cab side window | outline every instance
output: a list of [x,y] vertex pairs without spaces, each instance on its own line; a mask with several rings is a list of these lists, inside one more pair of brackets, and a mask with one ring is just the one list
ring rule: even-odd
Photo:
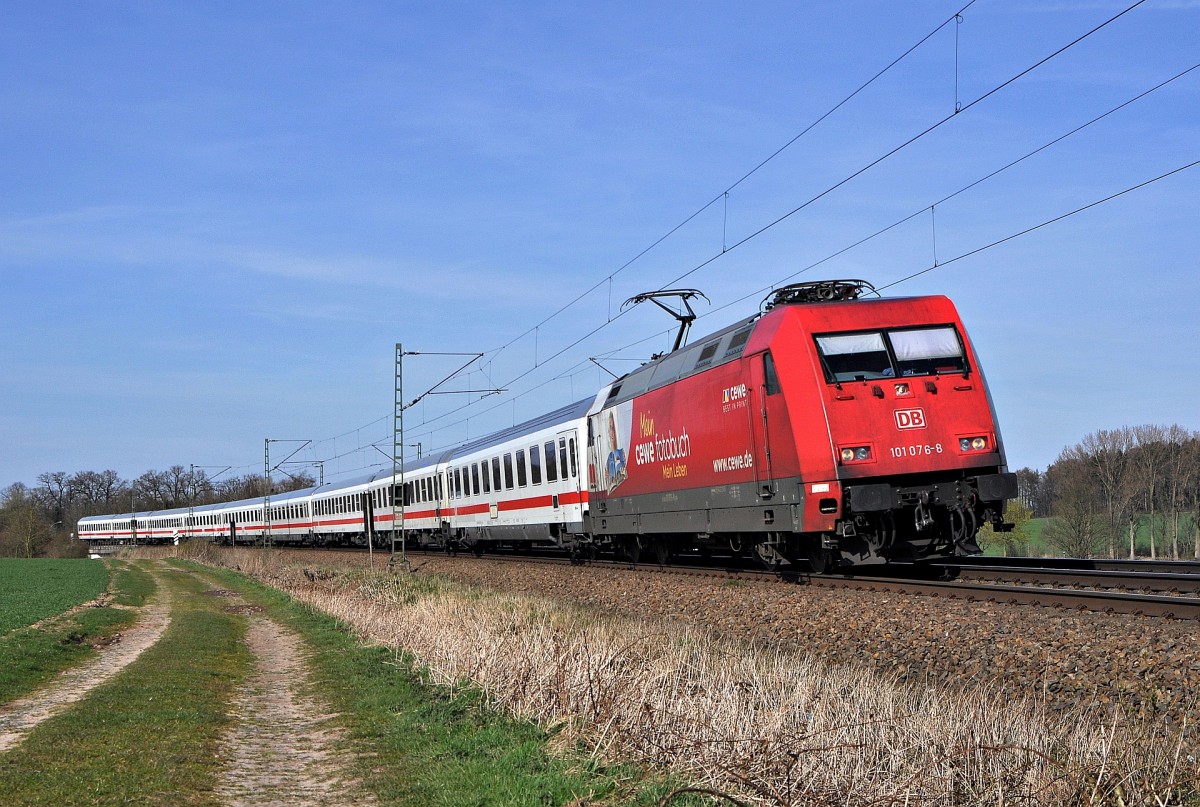
[[781,390],[775,365],[773,358],[770,352],[766,352],[763,356],[764,374],[764,383],[766,394],[771,395],[778,394]]

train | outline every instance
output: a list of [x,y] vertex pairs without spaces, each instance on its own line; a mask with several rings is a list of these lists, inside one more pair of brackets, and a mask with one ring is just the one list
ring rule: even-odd
[[748,557],[771,569],[790,567],[821,574],[883,564],[920,564],[978,554],[977,533],[984,524],[1005,532],[1004,507],[1017,493],[982,367],[955,307],[946,296],[882,297],[864,280],[831,280],[786,285],[765,297],[757,313],[654,359],[603,386],[595,394],[508,429],[407,462],[398,474],[390,470],[268,497],[161,511],[84,517],[77,535],[87,541],[157,543],[202,539],[238,544],[387,546],[402,538],[404,545],[475,551],[556,547],[583,561],[604,554],[663,562],[682,554]]

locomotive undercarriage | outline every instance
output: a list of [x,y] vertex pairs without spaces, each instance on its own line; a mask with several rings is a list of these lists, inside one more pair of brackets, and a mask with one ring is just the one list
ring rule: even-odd
[[732,498],[746,503],[742,508],[719,510],[710,499],[718,489],[673,495],[667,511],[665,498],[621,499],[599,503],[592,520],[593,534],[579,538],[632,560],[663,560],[682,553],[749,558],[768,568],[810,569],[818,573],[845,571],[857,566],[891,563],[903,564],[980,554],[976,534],[985,523],[1002,532],[1011,527],[1002,521],[1004,500],[1016,497],[1015,474],[987,473],[967,476],[958,472],[897,477],[886,483],[844,481],[841,506],[829,499],[829,507],[840,509],[841,516],[829,532],[807,531],[800,515],[804,501],[789,492],[806,486],[777,479],[770,487],[771,497],[759,498],[758,488],[742,489]]
[[978,555],[982,551],[976,541],[978,530],[986,523],[1002,533],[1013,526],[1002,521],[1004,500],[1016,497],[1016,477],[1009,472],[947,479],[929,478],[907,480],[897,485],[886,484],[846,485],[843,513],[828,544],[845,561],[858,565],[889,562],[913,562],[937,558]]

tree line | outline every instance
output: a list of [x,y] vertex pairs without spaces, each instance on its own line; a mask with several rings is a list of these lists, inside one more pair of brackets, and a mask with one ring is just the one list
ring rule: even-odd
[[[1041,536],[1050,549],[1071,557],[1105,557],[1200,558],[1200,434],[1177,426],[1145,425],[1095,431],[1064,450],[1043,473],[1026,467],[1017,471],[1019,495],[1006,512],[1010,521],[1021,524],[1036,516],[1047,519]],[[1020,554],[1021,542],[1028,539],[1028,532],[1019,531],[1005,542],[1014,554]],[[994,539],[1005,540],[1002,533]]]
[[[132,480],[122,479],[116,471],[80,471],[73,474],[59,471],[39,474],[34,488],[18,482],[0,491],[0,556],[30,557],[39,556],[66,557],[86,555],[86,547],[71,538],[79,518],[91,515],[162,510],[261,497],[267,493],[266,476],[253,474],[217,479],[210,479],[204,470],[176,465],[164,471],[151,470]],[[281,480],[272,479],[273,493],[285,492],[313,486],[316,481],[307,473],[298,473]]]

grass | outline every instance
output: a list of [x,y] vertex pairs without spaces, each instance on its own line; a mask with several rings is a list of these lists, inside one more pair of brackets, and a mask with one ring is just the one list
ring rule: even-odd
[[160,640],[117,676],[65,712],[35,728],[18,748],[0,757],[0,792],[6,805],[104,805],[108,804],[203,805],[218,803],[212,791],[219,764],[216,754],[218,738],[228,719],[225,714],[228,697],[247,672],[251,662],[243,640],[245,619],[220,611],[218,599],[199,595],[209,586],[191,575],[172,574],[163,576],[174,597],[172,623]]
[[[10,631],[0,637],[0,703],[5,703],[30,692],[51,680],[64,670],[96,657],[95,644],[101,644],[133,622],[137,615],[132,611],[109,607],[83,609],[67,616],[44,623],[40,628],[27,627]],[[140,604],[154,589],[154,581],[143,571],[130,563],[112,565],[114,601]],[[110,568],[99,561],[53,561],[53,563],[88,564],[88,574],[95,570],[103,574],[104,583],[108,582]],[[74,597],[60,600],[64,602],[81,597],[74,605],[95,598],[79,587]],[[45,585],[53,585],[54,576],[43,578]]]
[[145,568],[128,562],[106,561],[112,566],[113,584],[112,582],[113,604],[131,607],[140,607],[153,595],[156,589],[156,584],[152,576],[146,572]]
[[[507,717],[486,706],[478,690],[467,688],[453,692],[436,686],[404,656],[384,647],[363,645],[341,622],[302,604],[283,593],[227,571],[215,571],[223,585],[266,607],[270,615],[304,636],[311,649],[316,692],[343,716],[359,759],[358,777],[381,804],[469,806],[474,805],[550,805],[580,803],[656,804],[676,785],[666,777],[648,777],[631,766],[604,767],[568,753],[565,757],[547,752],[554,736],[529,722]],[[411,602],[432,591],[426,579],[416,590],[405,589],[400,596]],[[710,799],[684,795],[671,801],[672,805],[712,804]]]
[[0,635],[61,613],[75,606],[96,598],[104,591],[109,581],[109,572],[104,564],[86,559],[48,559],[44,558],[22,559],[0,558]]

